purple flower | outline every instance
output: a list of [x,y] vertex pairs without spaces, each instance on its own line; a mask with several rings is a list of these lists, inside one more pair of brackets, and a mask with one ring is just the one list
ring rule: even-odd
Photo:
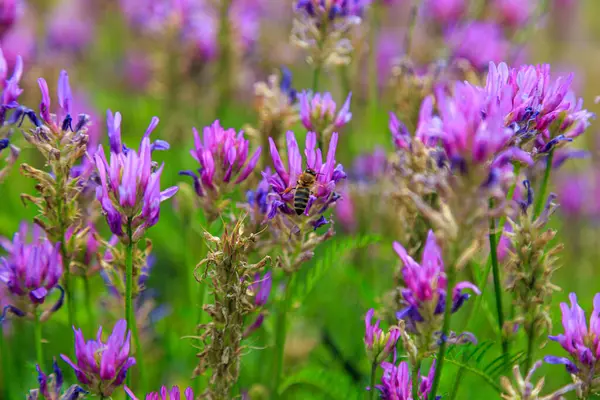
[[246,203],[242,203],[240,206],[248,211],[254,223],[262,223],[265,219],[269,209],[268,197],[271,190],[271,187],[266,176],[271,176],[271,169],[267,167],[265,170],[264,175],[256,189],[251,189],[246,192]]
[[262,147],[258,147],[249,160],[249,140],[245,139],[243,130],[238,133],[233,129],[223,129],[217,119],[211,126],[204,128],[202,137],[194,127],[194,148],[189,152],[200,165],[197,176],[193,171],[181,171],[180,174],[193,177],[196,193],[200,196],[205,196],[208,192],[212,195],[222,192],[221,186],[226,185],[239,184],[248,178],[253,171],[259,159]]
[[0,6],[0,39],[11,29],[15,22],[22,12],[22,7],[23,5],[20,0],[3,0]]
[[372,152],[359,155],[355,158],[351,172],[349,176],[354,182],[371,182],[376,180],[383,176],[388,168],[388,163],[386,151],[381,147],[377,147]]
[[439,141],[444,149],[452,168],[461,173],[469,173],[471,166],[482,166],[487,167],[491,162],[489,175],[486,179],[486,184],[495,182],[493,178],[500,172],[496,171],[514,159],[532,166],[533,162],[528,153],[510,145],[515,131],[506,127],[501,106],[493,103],[489,104],[486,94],[479,88],[466,83],[457,82],[452,96],[447,95],[443,90],[436,91],[436,102],[439,114],[435,117],[432,113],[432,99],[428,98],[422,103],[420,121],[416,136],[426,144],[432,145]]
[[365,324],[366,330],[364,340],[364,342],[369,359],[374,363],[380,363],[388,357],[395,348],[397,342],[400,336],[400,330],[396,327],[391,327],[386,333],[379,327],[380,323],[379,318],[374,325],[370,324],[374,315],[374,309],[370,309],[365,316]]
[[378,36],[376,61],[377,69],[377,82],[380,87],[384,87],[388,82],[392,74],[393,67],[397,58],[402,52],[402,46],[398,38],[397,32],[390,30],[385,30]]
[[168,143],[158,140],[151,144],[149,136],[158,124],[158,118],[154,117],[143,137],[138,151],[128,148],[121,144],[121,134],[120,129],[121,115],[117,112],[114,117],[110,109],[107,114],[107,121],[110,146],[110,164],[107,160],[103,147],[99,147],[94,157],[101,184],[96,190],[96,196],[100,202],[111,231],[125,241],[130,240],[124,230],[123,225],[131,224],[133,242],[139,240],[147,229],[158,222],[160,210],[160,203],[177,193],[178,187],[172,187],[160,192],[160,178],[165,164],[155,170],[151,155],[153,149],[161,150],[168,148]]
[[[406,287],[400,292],[407,307],[397,313],[397,318],[407,320],[409,328],[414,329],[416,324],[425,321],[432,321],[434,316],[442,314],[446,306],[447,288],[447,281],[441,251],[437,244],[433,231],[429,231],[423,251],[421,264],[416,263],[413,258],[409,256],[405,248],[399,242],[394,242],[393,247],[403,263],[401,273]],[[452,312],[456,312],[470,296],[462,291],[470,288],[474,293],[480,294],[479,289],[472,283],[464,281],[455,285],[452,295]]]
[[[272,275],[269,270],[262,278],[258,272],[255,276],[255,280],[248,289],[250,294],[254,297],[254,304],[257,309],[260,309],[265,306],[270,295],[272,284]],[[247,337],[260,327],[264,321],[265,313],[261,310],[259,314],[251,325],[247,327],[243,334],[244,338]]]
[[[32,237],[30,242],[27,241],[29,227],[26,223],[22,223],[12,242],[5,240],[0,241],[0,245],[8,252],[8,258],[0,258],[0,281],[6,284],[10,293],[20,299],[27,299],[35,306],[41,305],[53,289],[58,288],[63,292],[58,284],[63,272],[63,265],[60,253],[60,243],[54,244],[47,239],[41,228],[36,225],[32,226]],[[62,293],[59,301],[51,310],[56,311],[62,304]]]
[[8,79],[8,66],[1,48],[0,49],[0,81],[2,84],[2,95],[0,109],[0,125],[3,125],[6,119],[6,114],[8,110],[18,107],[18,99],[23,91],[19,86],[23,71],[23,63],[21,57],[17,56],[12,76]]
[[[146,395],[145,400],[181,400],[181,392],[178,386],[174,386],[169,390],[167,386],[162,386],[160,392],[151,392]],[[194,400],[194,391],[189,387],[183,392],[184,400]],[[126,385],[124,388],[125,391],[132,400],[139,400]]]
[[30,390],[26,400],[36,400],[40,399],[51,400],[76,400],[88,393],[80,387],[76,385],[71,386],[63,395],[62,393],[63,377],[62,372],[58,366],[55,358],[53,361],[53,373],[47,376],[41,369],[39,365],[36,365],[36,369],[38,373],[38,377],[39,389]]
[[571,304],[570,308],[565,302],[560,304],[562,315],[562,323],[565,333],[554,336],[549,336],[550,340],[557,341],[569,354],[571,358],[548,356],[544,359],[547,363],[554,364],[564,364],[568,372],[572,374],[576,374],[585,384],[589,385],[596,374],[595,372],[600,358],[600,293],[596,294],[593,301],[593,311],[590,317],[589,326],[589,330],[587,323],[584,310],[577,304],[577,298],[575,293],[570,293],[569,298]]
[[352,118],[352,114],[349,110],[350,107],[351,93],[347,97],[345,102],[341,109],[336,114],[337,106],[333,100],[329,92],[322,94],[318,93],[314,94],[304,91],[299,94],[300,114],[301,121],[306,129],[312,131],[317,132],[320,136],[328,129],[331,131],[340,129],[348,123]]
[[333,21],[349,17],[359,17],[363,14],[364,8],[372,1],[368,0],[330,0],[326,1],[320,0],[298,0],[296,4],[296,9],[303,12],[310,17],[322,22]]
[[352,233],[356,232],[357,227],[358,223],[356,214],[355,205],[350,193],[347,189],[344,189],[339,200],[337,201],[336,206],[336,215],[337,219],[343,227],[345,231]]
[[437,23],[442,26],[448,26],[453,24],[460,20],[467,10],[468,3],[464,0],[427,0],[424,5],[426,13],[430,17]]
[[[573,75],[561,76],[553,80],[550,75],[550,65],[525,65],[518,68],[509,68],[504,62],[497,65],[490,63],[485,89],[490,107],[497,104],[507,126],[511,126],[515,132],[519,142],[533,141],[539,152],[547,152],[556,146],[571,140],[583,133],[590,124],[590,120],[594,115],[583,108],[583,100],[575,97],[574,93],[570,91]],[[556,121],[560,122],[552,137],[550,126]]]
[[50,46],[55,49],[78,52],[86,48],[92,40],[94,36],[94,25],[92,20],[87,14],[85,9],[86,3],[74,0],[62,0],[54,9],[49,17],[47,37]]
[[467,59],[476,69],[484,69],[490,61],[499,62],[504,59],[508,51],[508,43],[505,38],[500,26],[490,22],[479,22],[475,21],[451,30],[447,36],[447,41],[454,58]]
[[[308,132],[306,139],[305,153],[306,161],[306,168],[310,168],[317,173],[315,185],[312,189],[307,206],[303,213],[306,216],[318,218],[313,221],[313,225],[324,222],[320,215],[338,199],[339,195],[335,192],[336,184],[347,177],[341,164],[336,165],[335,156],[338,138],[338,134],[334,132],[329,143],[326,161],[322,158],[321,149],[316,148],[317,138],[315,132]],[[293,190],[296,186],[298,177],[303,173],[303,162],[299,147],[293,132],[288,131],[286,135],[287,143],[287,154],[288,164],[286,169],[273,140],[269,137],[270,149],[276,174],[266,176],[274,192],[268,217],[272,218],[279,213],[290,215],[295,214],[293,205],[294,195]]]
[[131,331],[127,331],[127,324],[125,320],[119,320],[115,325],[112,333],[106,342],[102,342],[102,327],[100,327],[95,340],[85,341],[82,331],[74,328],[75,336],[75,350],[76,364],[65,355],[61,355],[62,359],[72,367],[79,382],[85,385],[95,394],[102,396],[111,396],[114,390],[124,383],[128,369],[136,363],[135,358],[129,356]]
[[397,149],[402,149],[406,150],[409,149],[412,138],[405,124],[400,121],[394,113],[390,112],[389,128],[392,134],[393,143]]
[[[408,363],[403,361],[398,364],[398,366],[388,362],[382,362],[381,366],[384,371],[382,378],[382,384],[375,386],[380,392],[381,399],[386,400],[413,400],[412,393],[412,380],[410,375]],[[435,360],[431,366],[427,376],[420,376],[420,383],[418,391],[420,398],[426,399],[430,393],[435,373]],[[436,399],[441,398],[436,396]]]
[[506,27],[514,29],[521,27],[526,24],[533,13],[536,5],[535,2],[523,2],[519,0],[492,0],[491,5],[494,15],[497,15],[501,24]]

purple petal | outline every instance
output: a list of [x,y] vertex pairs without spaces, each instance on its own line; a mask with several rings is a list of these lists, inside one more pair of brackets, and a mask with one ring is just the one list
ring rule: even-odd
[[544,361],[549,364],[561,364],[565,365],[566,368],[569,373],[576,373],[580,370],[579,369],[571,360],[565,357],[549,356],[545,356]]
[[236,180],[235,182],[236,184],[240,183],[246,179],[254,169],[260,158],[261,152],[261,147],[258,147],[244,169],[240,174]]

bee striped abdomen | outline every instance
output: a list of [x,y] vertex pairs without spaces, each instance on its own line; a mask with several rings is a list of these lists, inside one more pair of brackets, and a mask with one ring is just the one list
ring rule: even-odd
[[310,195],[310,188],[297,188],[295,193],[294,200],[294,208],[297,215],[301,215],[305,210],[307,206]]

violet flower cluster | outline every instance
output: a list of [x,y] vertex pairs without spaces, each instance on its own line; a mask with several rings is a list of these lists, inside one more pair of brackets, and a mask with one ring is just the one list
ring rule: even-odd
[[549,337],[549,339],[558,342],[571,357],[548,356],[544,357],[545,362],[552,364],[564,364],[567,371],[581,383],[581,389],[586,399],[590,394],[600,392],[600,374],[598,370],[600,363],[600,293],[594,296],[593,307],[588,326],[584,311],[578,303],[576,293],[569,294],[570,306],[561,302],[562,322],[564,333]]
[[170,198],[177,192],[178,188],[174,186],[160,192],[160,178],[165,164],[156,169],[151,158],[152,149],[161,150],[168,148],[168,143],[161,141],[156,141],[151,144],[149,136],[158,124],[158,118],[154,117],[143,137],[138,151],[125,147],[121,142],[121,132],[120,128],[121,116],[118,112],[114,115],[108,110],[107,117],[108,132],[110,143],[110,164],[107,159],[103,147],[100,146],[94,158],[101,184],[97,187],[96,195],[101,204],[111,231],[126,243],[130,241],[137,242],[144,234],[146,230],[158,222],[160,210],[160,203]]
[[400,336],[400,329],[397,327],[390,327],[386,334],[380,327],[380,322],[379,318],[374,325],[370,324],[374,315],[374,309],[370,309],[365,316],[365,329],[366,327],[364,342],[368,357],[372,363],[378,364],[385,360],[395,349],[396,344]]
[[[324,163],[320,149],[316,147],[317,139],[315,132],[308,132],[305,147],[306,167],[314,170],[317,174],[315,185],[311,190],[310,196],[306,207],[300,218],[307,217],[309,222],[315,229],[329,222],[322,214],[335,203],[339,196],[335,191],[337,184],[347,177],[341,164],[336,164],[335,155],[338,139],[338,134],[334,132],[329,143],[327,156]],[[303,160],[294,133],[290,131],[286,133],[288,165],[286,169],[273,139],[269,138],[271,155],[276,173],[269,176],[262,174],[267,178],[273,189],[274,193],[270,202],[271,206],[268,216],[269,220],[278,215],[284,215],[289,218],[296,215],[293,204],[295,188],[299,177],[303,172]]]
[[[162,386],[159,392],[152,392],[147,394],[144,399],[147,400],[181,400],[179,399],[188,400],[193,400],[195,399],[193,390],[189,386],[185,391],[181,392],[178,386],[174,386],[170,389],[166,386]],[[125,385],[124,390],[132,400],[139,400],[129,388]]]
[[18,105],[18,99],[24,90],[20,88],[19,84],[22,77],[23,69],[23,62],[20,56],[17,57],[13,70],[12,76],[8,77],[8,65],[1,48],[0,51],[0,79],[2,91],[0,109],[0,126],[5,124],[8,111],[17,107]]
[[350,102],[352,94],[350,93],[343,105],[336,114],[337,106],[330,93],[313,93],[304,91],[299,94],[300,116],[301,121],[306,129],[317,133],[319,142],[328,141],[334,131],[338,131],[346,125],[352,118],[352,114],[350,111]]
[[131,331],[127,331],[127,324],[125,320],[119,320],[115,325],[113,331],[106,342],[102,342],[102,327],[99,329],[95,340],[85,341],[82,331],[73,327],[75,334],[75,355],[77,361],[73,362],[67,355],[61,355],[62,359],[72,367],[79,382],[86,386],[93,393],[103,397],[111,396],[115,389],[123,385],[129,368],[136,364],[135,358],[130,356],[130,345]]
[[[376,389],[379,390],[381,399],[386,400],[418,400],[413,398],[412,383],[408,362],[402,361],[397,366],[389,362],[384,362],[380,364],[384,372],[382,378],[381,384],[376,386]],[[420,382],[418,390],[419,399],[427,399],[431,390],[435,372],[435,360],[431,366],[428,375],[419,377]],[[441,398],[441,396],[437,396],[436,400]]]
[[[424,247],[421,264],[417,263],[413,258],[409,256],[405,248],[398,242],[394,242],[394,249],[403,262],[402,275],[405,286],[401,291],[406,307],[395,314],[397,318],[406,321],[407,329],[413,333],[422,332],[421,325],[436,325],[440,323],[447,303],[447,282],[441,250],[436,242],[435,234],[430,230]],[[451,295],[451,309],[453,313],[460,309],[470,295],[462,291],[469,289],[476,294],[480,294],[479,289],[472,283],[464,281],[456,284]]]
[[248,291],[253,298],[253,302],[256,309],[260,311],[254,322],[245,329],[243,336],[247,337],[262,326],[267,313],[263,309],[267,302],[272,288],[272,274],[270,270],[262,276],[258,273],[256,273],[254,282],[249,286]]
[[7,251],[8,256],[0,258],[0,281],[5,284],[12,298],[13,303],[5,307],[5,312],[9,311],[18,316],[24,316],[43,304],[52,291],[57,289],[61,292],[58,300],[51,308],[43,313],[41,318],[46,319],[52,313],[58,310],[63,305],[64,292],[59,283],[63,273],[63,263],[60,251],[60,243],[54,244],[47,239],[41,228],[35,225],[31,229],[31,238],[28,242],[29,226],[23,223],[11,241],[4,239],[0,241],[0,245]]
[[62,392],[63,378],[63,374],[56,361],[54,358],[53,363],[53,374],[47,375],[42,371],[40,366],[36,364],[36,369],[38,373],[38,378],[39,388],[30,391],[27,396],[27,400],[76,400],[84,397],[89,393],[77,385],[73,385],[67,389],[64,393]]

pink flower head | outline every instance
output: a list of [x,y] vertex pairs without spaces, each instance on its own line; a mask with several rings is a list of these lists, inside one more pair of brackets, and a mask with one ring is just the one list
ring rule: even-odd
[[[178,386],[174,386],[169,390],[167,386],[162,386],[160,392],[151,392],[146,395],[145,400],[194,400],[194,395],[193,391],[189,386],[183,393],[184,398],[181,397],[181,392]],[[132,400],[139,400],[127,386],[125,386],[124,389],[125,391]]]
[[114,390],[124,383],[128,369],[136,363],[135,357],[130,357],[130,345],[131,331],[127,331],[127,322],[121,318],[115,325],[112,333],[106,342],[102,342],[102,327],[100,327],[95,340],[85,341],[82,331],[73,327],[75,334],[75,351],[76,363],[62,353],[61,358],[72,367],[79,382],[86,386],[95,394],[102,396],[111,396]]
[[[29,228],[26,223],[22,223],[11,241],[3,239],[0,244],[7,252],[9,256],[0,258],[0,282],[4,283],[12,296],[29,301],[32,305],[37,307],[45,302],[47,296],[57,287],[61,292],[61,297],[51,311],[56,311],[61,307],[64,293],[60,287],[59,282],[63,272],[63,264],[60,252],[60,243],[55,244],[49,241],[40,227],[36,225],[31,227],[31,239],[28,240]],[[12,312],[19,315],[18,311],[11,308]]]
[[[490,63],[485,89],[489,105],[498,105],[506,126],[511,126],[520,143],[532,140],[539,152],[546,153],[558,145],[569,141],[583,133],[590,123],[590,119],[595,116],[583,108],[583,99],[577,99],[570,89],[573,78],[572,74],[553,79],[550,74],[550,65],[526,65],[515,68],[510,68],[504,63],[496,64]],[[560,124],[551,138],[550,126],[560,119]]]
[[[405,287],[402,291],[402,295],[407,307],[397,313],[397,318],[407,320],[414,328],[414,324],[424,321],[434,316],[425,315],[429,310],[433,310],[434,315],[443,314],[446,304],[446,298],[447,282],[441,250],[438,246],[433,231],[429,231],[423,251],[421,264],[417,263],[413,258],[409,256],[405,248],[399,242],[394,242],[393,247],[403,263],[403,267],[401,271]],[[470,296],[462,291],[470,288],[475,294],[480,294],[479,289],[473,284],[467,281],[458,283],[454,288],[452,295],[452,312],[456,312]]]
[[200,165],[198,172],[199,176],[192,171],[181,171],[180,174],[191,176],[194,180],[194,185],[196,192],[199,196],[205,196],[207,192],[218,193],[221,186],[232,184],[239,184],[246,180],[253,171],[260,158],[261,150],[259,145],[248,161],[249,149],[249,141],[244,136],[244,131],[237,132],[232,128],[224,129],[217,120],[210,126],[204,128],[202,137],[194,127],[194,148],[189,152]]
[[[340,197],[335,191],[337,183],[346,177],[341,164],[336,165],[335,154],[337,146],[338,135],[335,131],[331,137],[325,162],[323,162],[321,151],[316,145],[317,140],[315,132],[307,132],[305,148],[306,166],[317,174],[315,184],[311,191],[308,203],[303,213],[305,216],[316,217],[313,226],[325,224],[322,213]],[[268,179],[274,191],[275,198],[271,203],[271,209],[269,213],[269,218],[273,218],[279,212],[290,215],[295,214],[293,205],[294,195],[293,190],[296,186],[298,178],[304,172],[303,161],[294,132],[288,131],[286,135],[287,143],[287,154],[288,164],[286,169],[274,141],[269,137],[270,149],[276,174],[272,174]]]
[[468,2],[464,0],[426,0],[424,6],[427,14],[437,23],[442,26],[449,26],[460,20],[467,10]]
[[350,108],[351,92],[347,97],[345,102],[336,115],[337,107],[329,92],[322,94],[318,93],[314,94],[304,91],[299,94],[300,112],[300,118],[305,128],[311,131],[315,131],[321,134],[326,128],[335,129],[339,129],[346,125],[352,119],[352,114],[349,110]]
[[[412,393],[412,380],[410,375],[408,363],[402,360],[397,366],[388,362],[381,363],[381,366],[384,371],[381,384],[376,386],[380,393],[381,398],[385,400],[413,400]],[[418,391],[419,398],[426,399],[430,393],[435,373],[435,360],[431,366],[427,376],[420,376],[420,383]]]
[[527,23],[535,10],[536,5],[536,1],[525,2],[518,0],[492,0],[491,5],[494,15],[498,15],[498,21],[505,27],[513,29],[521,27]]
[[379,319],[373,326],[371,323],[374,313],[374,309],[370,309],[365,316],[365,326],[366,328],[364,340],[365,347],[370,360],[379,363],[387,358],[395,348],[397,342],[400,336],[400,330],[396,327],[392,327],[385,333],[379,326],[381,321]]
[[84,50],[94,38],[94,24],[87,12],[85,2],[73,0],[61,0],[49,16],[47,38],[50,46],[55,49],[76,52]]
[[565,333],[554,336],[549,336],[549,339],[558,342],[569,354],[571,358],[552,356],[547,356],[543,359],[548,363],[553,364],[564,364],[568,372],[572,374],[576,374],[585,384],[590,384],[592,380],[598,376],[597,369],[598,362],[600,361],[600,293],[595,295],[593,301],[593,311],[590,318],[588,327],[584,311],[577,302],[577,298],[575,293],[569,293],[570,307],[565,303],[560,304],[562,315],[562,323]]
[[478,69],[484,69],[490,61],[499,62],[506,57],[509,47],[502,30],[500,26],[490,22],[481,22],[475,21],[455,28],[449,31],[447,38],[448,44],[455,59],[456,58],[465,59],[470,62],[472,66]]
[[168,148],[168,143],[161,141],[156,141],[151,144],[149,136],[159,122],[158,118],[154,117],[143,137],[138,151],[128,148],[121,144],[121,136],[120,127],[121,115],[117,112],[114,116],[109,109],[107,119],[110,144],[110,164],[107,159],[103,147],[99,147],[94,158],[101,184],[96,188],[96,195],[101,204],[111,231],[125,241],[129,240],[123,229],[123,225],[131,224],[133,240],[138,241],[146,230],[158,222],[160,210],[160,203],[171,197],[177,192],[178,188],[174,186],[160,192],[160,178],[165,164],[155,170],[150,152],[155,149],[160,150]]
[[0,40],[4,35],[4,34],[12,28],[14,24],[18,17],[22,14],[23,10],[23,5],[21,0],[3,0],[0,4]]

